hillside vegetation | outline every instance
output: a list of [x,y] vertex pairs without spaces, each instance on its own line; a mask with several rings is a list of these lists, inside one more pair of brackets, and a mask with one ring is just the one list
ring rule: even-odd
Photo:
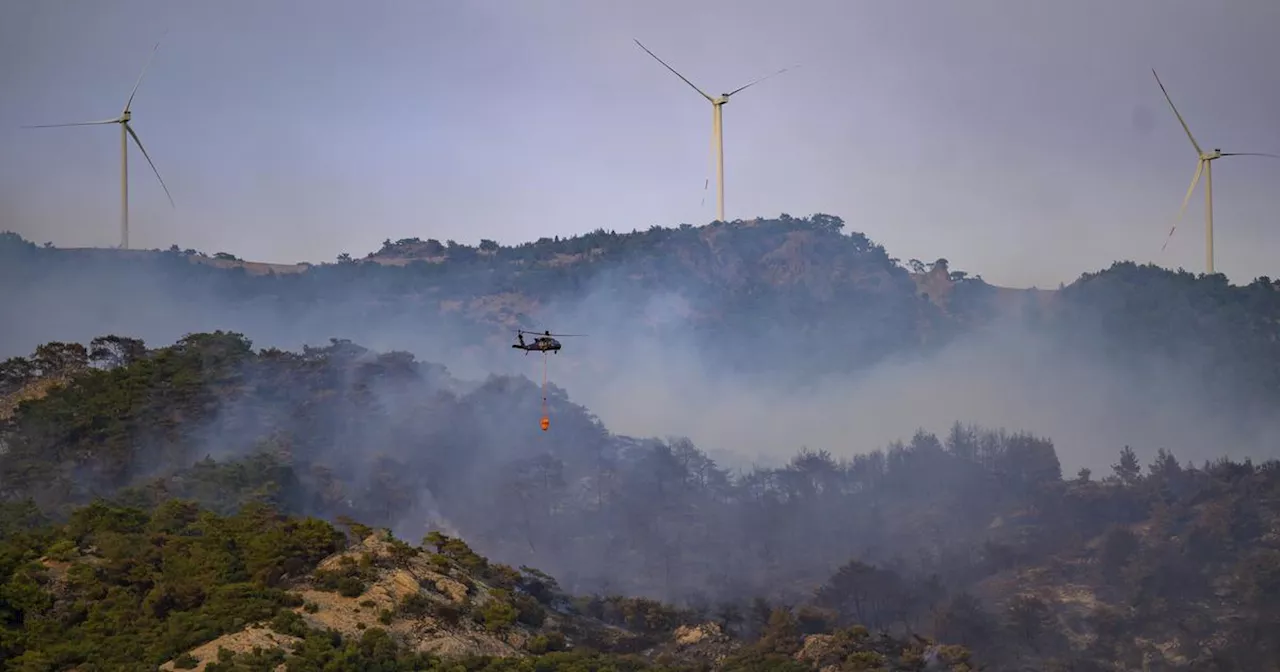
[[[435,531],[462,537],[499,563],[544,567],[574,594],[626,595],[672,601],[689,617],[654,622],[651,636],[704,637],[672,629],[713,621],[726,637],[750,639],[765,631],[774,605],[788,605],[799,633],[846,632],[809,644],[788,635],[787,654],[834,645],[849,668],[847,642],[865,640],[857,625],[913,641],[916,634],[966,646],[983,669],[1107,669],[1112,660],[1153,669],[1257,670],[1279,663],[1274,577],[1280,574],[1280,462],[1183,464],[1163,450],[1145,474],[1132,450],[1120,450],[1113,473],[1100,480],[1086,471],[1065,479],[1050,439],[956,425],[942,439],[923,430],[905,442],[838,460],[823,452],[801,452],[786,467],[729,474],[686,440],[639,440],[613,435],[555,389],[556,440],[539,442],[529,432],[541,398],[530,380],[495,377],[473,384],[404,353],[374,353],[344,340],[298,353],[254,348],[240,334],[191,334],[172,346],[150,349],[128,338],[104,337],[84,345],[55,343],[0,367],[6,395],[20,394],[51,376],[56,381],[17,404],[0,429],[0,483],[6,503],[10,604],[32,604],[10,614],[12,669],[48,669],[105,654],[159,661],[297,605],[281,586],[322,607],[307,623],[354,627],[390,606],[404,580],[361,573],[362,553],[409,554],[386,537],[354,536],[365,545],[349,562],[328,558],[340,544],[324,523],[281,519],[268,511],[364,521],[414,539]],[[83,556],[100,571],[78,599],[61,608],[51,583],[19,568],[52,553],[67,563]],[[545,632],[533,629],[497,642],[467,629],[465,649],[506,656]],[[400,645],[436,648],[439,637],[395,622],[378,627]],[[307,646],[378,650],[378,642],[298,632]],[[437,536],[487,589],[509,590],[459,547]],[[111,640],[113,629],[94,618],[149,628],[128,645]],[[325,602],[316,581],[376,607]],[[403,565],[419,585],[437,580],[427,566]],[[43,515],[66,524],[54,529],[33,525]],[[221,590],[231,590],[240,606],[224,606]],[[600,605],[581,612],[608,622]],[[536,574],[504,574],[517,584]]]
[[35,511],[12,505],[0,512],[0,664],[15,670],[202,670],[209,672],[268,670],[308,671],[383,670],[499,671],[658,670],[814,670],[833,661],[865,670],[859,661],[892,670],[921,670],[929,661],[953,670],[967,670],[968,651],[958,647],[872,636],[863,628],[805,634],[789,609],[774,608],[749,643],[727,636],[716,622],[693,622],[693,614],[650,601],[621,598],[570,599],[545,573],[493,563],[473,552],[460,540],[434,533],[419,547],[350,521],[346,533],[314,518],[291,518],[254,504],[230,517],[218,516],[183,500],[169,500],[150,511],[100,502],[75,510],[64,525],[43,524]]

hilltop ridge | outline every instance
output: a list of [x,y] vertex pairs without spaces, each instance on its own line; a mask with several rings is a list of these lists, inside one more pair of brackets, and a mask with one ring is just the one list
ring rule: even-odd
[[[596,245],[584,251],[555,252],[542,262],[552,265],[567,265],[604,256],[607,242],[600,246],[601,238],[641,237],[668,229],[656,225],[645,231],[635,230],[622,234],[602,229],[565,238],[549,237],[513,245],[503,245],[485,238],[476,246],[429,238],[425,240],[415,237],[396,240],[386,239],[379,249],[358,258],[343,252],[332,262],[286,262],[243,259],[229,252],[208,253],[190,248],[184,249],[175,244],[166,249],[134,249],[63,247],[47,245],[43,248],[77,255],[127,258],[137,260],[165,253],[179,253],[193,263],[226,269],[242,269],[249,275],[305,273],[318,267],[339,264],[373,264],[389,266],[404,266],[417,262],[436,264],[463,260],[473,257],[502,258],[512,251],[524,248],[561,248],[567,250],[582,250],[580,240],[593,239]],[[912,260],[904,266],[923,292],[931,288],[942,294],[940,280],[951,284],[969,275],[961,271],[953,277],[944,258],[940,274],[932,272],[936,263]],[[726,229],[757,227],[770,220],[757,219],[715,222],[703,226],[681,225],[678,230],[698,229],[704,241],[711,242]],[[817,222],[820,227],[842,228],[843,224],[838,218],[820,214],[811,219],[794,219],[784,215],[780,221]],[[1054,292],[1053,289],[992,286],[1002,290],[1019,291],[1025,289]]]

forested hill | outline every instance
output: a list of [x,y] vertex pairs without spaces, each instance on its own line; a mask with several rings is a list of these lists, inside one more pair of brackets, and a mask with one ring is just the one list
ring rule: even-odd
[[862,370],[889,358],[942,348],[962,334],[997,320],[1012,320],[1078,350],[1105,354],[1116,366],[1165,368],[1172,361],[1191,378],[1216,386],[1215,397],[1245,398],[1280,389],[1280,286],[1264,277],[1247,286],[1228,286],[1223,276],[1202,277],[1124,262],[1082,278],[1059,291],[997,288],[940,260],[901,262],[861,233],[844,231],[839,217],[816,215],[617,233],[600,230],[587,235],[504,246],[485,240],[478,247],[418,238],[384,242],[383,248],[360,259],[344,255],[332,264],[288,266],[244,262],[225,252],[208,255],[176,246],[167,251],[67,250],[37,246],[11,234],[0,236],[0,314],[0,355],[19,355],[48,340],[87,340],[103,333],[127,334],[163,343],[191,332],[231,328],[265,344],[291,348],[341,335],[363,343],[410,350],[449,362],[501,346],[515,328],[589,333],[595,341],[626,346],[644,338],[665,348],[685,348],[708,370],[765,373],[778,382]]
[[[375,341],[374,332],[425,330],[451,347],[510,339],[515,328],[587,333],[597,340],[635,331],[690,342],[701,358],[741,369],[762,365],[777,371],[850,370],[933,337],[943,325],[940,311],[919,297],[907,271],[891,263],[885,251],[860,234],[842,235],[840,219],[819,215],[809,219],[780,219],[618,234],[599,231],[584,236],[502,247],[485,240],[477,247],[412,239],[385,243],[383,249],[358,261],[342,256],[337,263],[306,267],[276,268],[238,262],[225,253],[206,257],[192,250],[160,252],[44,249],[12,238],[0,244],[5,286],[34,298],[57,294],[99,315],[133,313],[143,318],[120,326],[96,324],[92,333],[56,336],[84,340],[108,331],[139,335],[139,324],[182,324],[183,331],[154,336],[168,340],[198,329],[231,328],[263,341],[282,333],[294,341],[322,342],[354,321],[372,325],[369,332],[344,333],[358,342]],[[769,363],[754,356],[765,342],[779,355]],[[27,349],[55,337],[46,332],[24,344]],[[141,299],[146,309],[131,306]]]
[[[1,542],[23,534],[43,515],[72,524],[0,552],[6,571],[4,624],[25,634],[0,641],[11,653],[30,649],[32,669],[51,669],[48,656],[82,655],[133,609],[150,610],[134,647],[150,656],[174,655],[198,633],[209,639],[246,623],[288,605],[277,592],[255,593],[307,570],[327,541],[315,527],[294,545],[279,534],[267,545],[238,536],[262,527],[260,507],[390,527],[399,538],[416,539],[434,529],[462,537],[497,562],[543,568],[572,592],[662,597],[737,631],[776,604],[792,605],[798,627],[810,633],[861,625],[907,637],[918,633],[970,648],[983,669],[1103,669],[1119,660],[1130,669],[1258,670],[1280,664],[1280,616],[1272,598],[1280,565],[1280,467],[1221,459],[1193,466],[1162,450],[1146,468],[1128,447],[1117,451],[1112,473],[1064,475],[1051,438],[955,424],[943,437],[926,432],[881,448],[849,446],[850,460],[802,450],[785,467],[730,473],[686,440],[638,440],[611,433],[556,387],[550,390],[551,433],[536,430],[540,392],[528,379],[499,377],[471,383],[402,352],[376,353],[344,340],[298,352],[257,348],[236,333],[196,333],[160,349],[117,335],[82,344],[52,343],[0,367],[4,405],[0,430]],[[70,592],[44,596],[40,572],[23,568],[42,555],[93,555],[71,576]],[[203,530],[224,530],[226,573],[210,558],[184,555]],[[227,526],[208,519],[192,528],[191,511],[169,503],[178,497],[227,516],[247,505],[251,514]],[[153,573],[186,567],[207,582],[166,583]],[[76,644],[52,633],[83,621],[90,638]],[[152,619],[205,601],[210,604],[166,626]],[[74,512],[102,496],[129,510]],[[152,523],[135,511],[163,510]],[[914,664],[895,669],[926,669],[917,651]],[[853,660],[876,669],[876,656]]]
[[417,546],[350,520],[341,524],[346,533],[323,521],[286,516],[260,504],[250,504],[234,516],[220,516],[176,498],[148,510],[99,502],[77,510],[65,524],[50,524],[20,507],[0,507],[0,664],[10,670],[79,670],[245,672],[744,672],[815,672],[842,663],[861,669],[913,672],[928,669],[969,672],[970,653],[962,647],[935,644],[918,637],[906,641],[767,605],[732,623],[692,610],[621,596],[569,596],[549,576],[531,567],[514,568],[476,554],[464,541],[434,532]]

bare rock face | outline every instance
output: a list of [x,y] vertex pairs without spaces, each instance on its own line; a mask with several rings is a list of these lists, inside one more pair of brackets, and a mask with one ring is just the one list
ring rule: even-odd
[[798,661],[806,664],[821,672],[840,672],[851,669],[864,670],[952,672],[968,672],[970,668],[968,651],[958,647],[942,645],[917,637],[907,641],[898,640],[884,634],[872,635],[863,628],[855,626],[829,634],[816,634],[805,636],[801,649],[793,657]]
[[[281,634],[260,625],[252,625],[236,633],[227,634],[189,651],[187,655],[196,661],[195,668],[186,668],[199,672],[203,671],[209,663],[217,662],[219,650],[225,649],[237,654],[250,652],[256,649],[270,650],[275,649],[288,650],[301,639],[293,636]],[[160,665],[159,669],[163,672],[170,672],[176,669],[177,658]]]
[[713,664],[719,663],[740,649],[742,644],[723,631],[719,623],[707,622],[690,626],[678,626],[672,633],[671,640],[650,652],[651,656],[659,660],[672,659],[684,661],[696,660],[709,662]]
[[[466,576],[467,582],[443,574],[426,553],[399,559],[389,568],[395,550],[386,531],[377,531],[359,544],[326,559],[318,567],[318,571],[332,571],[353,563],[373,568],[374,578],[359,596],[345,597],[337,593],[303,586],[294,591],[304,600],[304,606],[294,609],[310,627],[336,630],[346,637],[358,637],[368,629],[381,628],[401,643],[417,650],[447,657],[478,655],[522,657],[528,654],[522,649],[531,636],[518,627],[494,633],[469,618],[444,619],[438,605],[448,605],[459,612],[483,606],[492,599],[489,587]],[[428,599],[427,614],[410,616],[400,613],[400,607],[410,595]]]
[[804,637],[802,648],[795,655],[796,660],[812,665],[823,672],[840,669],[839,661],[844,657],[841,644],[834,636],[830,635],[815,634]]
[[[381,629],[404,646],[446,658],[485,655],[510,658],[527,657],[526,647],[537,631],[519,624],[493,629],[486,628],[474,614],[494,599],[491,587],[454,568],[428,552],[397,553],[397,543],[383,530],[367,536],[363,541],[323,560],[317,567],[317,574],[298,581],[289,592],[301,599],[302,606],[293,609],[310,628],[336,630],[345,637],[358,638],[371,629]],[[253,624],[242,630],[219,638],[185,654],[197,662],[197,671],[216,660],[221,647],[240,654],[257,648],[289,651],[299,638],[275,632],[263,624]],[[317,577],[320,573],[350,571],[354,568],[365,577],[361,594],[350,596],[322,588]],[[411,614],[402,609],[407,600],[416,600],[418,606]],[[174,671],[177,658],[160,668]]]

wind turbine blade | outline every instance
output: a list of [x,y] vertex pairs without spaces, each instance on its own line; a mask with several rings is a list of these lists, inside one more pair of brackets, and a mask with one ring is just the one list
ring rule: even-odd
[[782,69],[773,73],[758,78],[724,95],[727,97],[731,96],[749,87],[768,79],[781,74],[795,68],[801,67],[798,65],[794,65]]
[[1198,144],[1191,133],[1185,121],[1177,110],[1153,67],[1152,71],[1155,78],[1171,108],[1174,112],[1196,151],[1199,156],[1204,153]]
[[160,45],[160,41],[157,41],[143,68],[135,85],[125,105],[124,110],[128,111],[139,87]]
[[40,125],[30,125],[22,126],[22,128],[43,128],[64,127],[77,126],[100,125],[115,123],[119,123],[121,119],[117,118],[112,119],[84,122],[65,123]]
[[1229,153],[1222,153],[1221,156],[1261,156],[1280,159],[1280,155],[1265,153],[1243,152],[1233,152]]
[[1175,222],[1166,238],[1165,242],[1162,246],[1161,251],[1164,251],[1186,209],[1187,206],[1197,184],[1203,172],[1206,162],[1200,159],[1197,165],[1197,169],[1194,175],[1188,190],[1185,195],[1182,204]]
[[637,39],[633,38],[637,45],[692,88],[709,101],[714,102],[713,98],[699,88],[673,68],[658,57]]
[[123,125],[147,160],[165,192],[172,206],[175,207],[173,200],[154,163],[149,156],[136,133],[128,123]]

